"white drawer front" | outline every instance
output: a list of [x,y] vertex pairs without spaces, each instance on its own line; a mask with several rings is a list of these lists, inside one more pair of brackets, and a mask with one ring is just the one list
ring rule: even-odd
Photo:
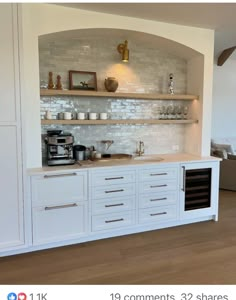
[[33,245],[66,240],[77,238],[81,236],[86,234],[87,228],[87,202],[81,203],[74,203],[58,206],[38,207],[33,209]]
[[33,206],[40,206],[59,203],[67,203],[87,200],[87,172],[70,172],[72,173],[50,175],[46,175],[36,176],[32,177],[32,196]]
[[95,199],[102,199],[100,198],[106,199],[110,199],[116,197],[121,197],[135,194],[135,184],[131,183],[129,184],[122,184],[112,185],[97,187],[93,187],[92,190],[92,198]]
[[155,193],[141,194],[139,197],[139,208],[144,208],[167,205],[174,204],[177,202],[177,192],[173,191],[171,192],[159,192]]
[[154,168],[144,169],[140,170],[139,175],[139,181],[149,181],[154,180],[154,181],[158,180],[162,180],[177,179],[177,172],[178,172],[177,168],[173,168],[175,167],[170,168],[166,167],[167,168]]
[[176,219],[177,215],[177,207],[174,205],[169,205],[171,206],[166,206],[156,207],[152,208],[140,209],[139,214],[139,222],[140,224],[145,223],[150,223],[154,222],[158,223],[159,222],[163,222]]
[[92,213],[93,215],[98,214],[111,213],[121,211],[133,210],[135,207],[135,198],[134,196],[130,196],[128,197],[117,197],[115,200],[111,198],[112,199],[100,200],[96,200],[92,201]]
[[142,193],[159,192],[161,192],[175,190],[177,189],[177,181],[175,180],[160,180],[156,181],[146,182],[141,182],[139,185],[139,192]]
[[92,217],[92,231],[108,230],[110,229],[123,227],[133,225],[135,224],[135,211],[125,211],[127,212],[123,212],[108,214],[101,215]]
[[123,170],[125,171],[114,171],[96,172],[92,173],[92,186],[110,185],[115,184],[128,183],[135,182],[135,171],[131,170],[132,171],[127,171]]

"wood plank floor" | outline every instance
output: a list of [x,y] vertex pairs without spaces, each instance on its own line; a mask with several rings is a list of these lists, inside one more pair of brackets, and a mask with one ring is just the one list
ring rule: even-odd
[[0,258],[0,284],[236,284],[236,192],[220,191],[220,213],[218,222],[211,221],[142,233],[81,244],[8,257]]

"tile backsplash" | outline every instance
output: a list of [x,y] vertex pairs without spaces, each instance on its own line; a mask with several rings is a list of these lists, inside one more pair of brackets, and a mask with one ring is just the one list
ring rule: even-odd
[[[117,39],[110,39],[104,38],[101,31],[100,35],[90,35],[69,39],[44,39],[43,37],[39,39],[39,55],[40,77],[41,83],[47,83],[49,70],[53,72],[54,76],[61,75],[63,87],[68,89],[68,70],[87,71],[93,71],[97,73],[97,85],[99,91],[104,91],[104,79],[108,76],[116,77],[120,83],[116,92],[157,93],[168,93],[168,77],[170,73],[174,73],[174,89],[176,94],[186,93],[186,72],[187,65],[186,60],[170,55],[148,45],[143,45],[138,39],[129,41],[130,55],[130,62],[126,64],[120,63],[120,56],[116,49],[117,45]],[[52,125],[42,126],[42,148],[43,158],[45,154],[45,148],[43,137],[48,129],[60,129],[71,132],[75,139],[75,144],[82,144],[88,146],[94,145],[98,151],[106,151],[100,141],[109,139],[114,140],[114,144],[109,148],[109,153],[135,153],[136,143],[140,140],[145,141],[145,154],[183,152],[185,125],[160,124],[156,125],[138,125]],[[44,118],[45,112],[49,109],[55,119],[58,112],[108,112],[110,119],[145,119],[158,118],[160,106],[182,104],[182,101],[144,100],[85,97],[63,96],[52,97],[44,96],[41,100],[41,118]]]

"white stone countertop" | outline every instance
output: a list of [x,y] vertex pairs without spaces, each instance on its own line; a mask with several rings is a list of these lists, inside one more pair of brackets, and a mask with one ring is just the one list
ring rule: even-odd
[[[125,167],[149,165],[161,165],[171,163],[184,163],[207,162],[219,161],[223,160],[220,158],[209,156],[203,157],[190,154],[186,153],[178,153],[174,154],[165,154],[147,155],[143,155],[141,159],[137,159],[133,158],[129,159],[118,159],[90,161],[80,161],[80,164],[76,163],[73,165],[49,166],[45,166],[38,168],[33,168],[27,169],[28,175],[39,175],[42,173],[51,172],[49,173],[59,172],[63,172],[83,170],[99,168],[110,167]],[[162,160],[158,160],[160,157]]]

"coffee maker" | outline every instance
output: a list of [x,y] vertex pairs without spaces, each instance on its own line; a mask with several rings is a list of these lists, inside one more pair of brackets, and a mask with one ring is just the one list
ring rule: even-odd
[[75,159],[73,157],[73,147],[74,137],[69,133],[65,133],[64,134],[62,130],[49,130],[51,131],[47,131],[47,137],[46,135],[45,140],[47,155],[47,162],[48,166],[65,165],[70,165],[75,163]]

